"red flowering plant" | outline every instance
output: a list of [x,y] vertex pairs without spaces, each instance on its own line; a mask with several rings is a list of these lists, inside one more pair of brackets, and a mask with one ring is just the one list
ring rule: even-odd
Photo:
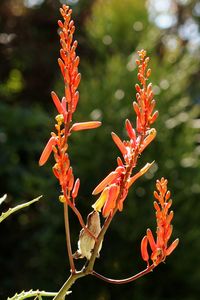
[[[177,239],[169,245],[169,240],[171,236],[173,228],[171,224],[173,216],[173,211],[169,211],[172,204],[170,197],[170,193],[167,188],[167,180],[162,178],[156,182],[156,187],[157,191],[154,191],[157,228],[155,237],[149,228],[141,242],[141,256],[147,265],[145,269],[137,274],[127,278],[118,280],[108,278],[98,273],[94,269],[95,260],[99,256],[104,236],[113,218],[117,212],[123,210],[124,202],[127,197],[129,190],[136,180],[147,172],[154,162],[148,163],[137,173],[134,172],[136,166],[139,158],[147,146],[152,142],[156,135],[156,129],[152,127],[158,116],[158,111],[155,111],[156,102],[152,90],[152,84],[148,82],[152,70],[148,68],[149,58],[144,50],[137,51],[139,58],[136,62],[138,69],[138,76],[139,84],[136,84],[136,101],[133,102],[133,109],[136,114],[136,124],[134,125],[127,119],[124,125],[129,139],[122,141],[116,133],[112,133],[112,138],[114,142],[119,149],[121,156],[117,158],[117,164],[115,169],[103,179],[93,191],[93,195],[101,194],[92,206],[93,210],[87,217],[87,222],[85,223],[81,213],[76,206],[80,182],[79,178],[75,179],[74,173],[70,163],[68,152],[68,141],[71,135],[76,131],[98,128],[102,122],[93,121],[78,123],[73,123],[73,115],[76,110],[79,99],[79,92],[77,91],[81,78],[80,72],[78,72],[79,58],[76,54],[77,42],[73,40],[73,36],[75,29],[74,23],[71,19],[72,10],[64,4],[60,10],[63,21],[58,20],[61,48],[58,62],[64,81],[64,95],[62,99],[59,99],[55,92],[51,92],[52,99],[58,112],[56,117],[55,132],[52,132],[49,140],[43,151],[39,161],[40,166],[44,165],[52,152],[54,154],[55,164],[53,167],[53,173],[58,180],[61,188],[61,194],[58,199],[63,202],[67,245],[71,274],[63,286],[54,298],[56,300],[64,299],[65,296],[74,282],[79,278],[90,274],[110,283],[118,284],[122,284],[130,282],[152,271],[155,267],[166,259],[176,247],[179,240]],[[82,229],[80,232],[77,251],[73,253],[71,246],[68,210],[69,206],[78,218]],[[87,258],[81,270],[77,271],[75,265],[75,259]],[[101,225],[100,219],[101,215],[104,223]]]

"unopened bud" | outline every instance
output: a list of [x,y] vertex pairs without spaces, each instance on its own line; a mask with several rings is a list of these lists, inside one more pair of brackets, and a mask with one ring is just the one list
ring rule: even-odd
[[55,117],[55,118],[58,124],[61,125],[64,121],[64,116],[61,114],[60,114]]

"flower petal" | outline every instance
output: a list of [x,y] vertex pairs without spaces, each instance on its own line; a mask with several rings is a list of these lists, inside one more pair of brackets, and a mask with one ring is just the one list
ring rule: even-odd
[[112,184],[109,188],[109,194],[103,208],[102,214],[105,218],[108,217],[108,216],[112,211],[115,207],[116,205],[116,201],[119,194],[120,189],[118,185],[114,184]]
[[147,262],[148,262],[149,258],[149,253],[148,255],[147,247],[148,241],[147,236],[144,236],[141,242],[141,251],[142,259]]
[[177,246],[179,242],[179,241],[178,237],[168,248],[166,252],[166,256],[170,255],[175,249]]
[[103,191],[100,196],[97,200],[92,206],[93,207],[95,211],[99,211],[100,212],[102,208],[108,197],[109,193],[109,189],[107,186]]
[[153,164],[154,162],[154,161],[151,163],[147,163],[141,170],[128,180],[128,188],[130,188],[130,187],[136,180],[147,172]]
[[93,195],[95,195],[99,193],[108,185],[115,179],[119,177],[119,173],[117,172],[112,172],[106,176],[93,191],[92,194]]
[[151,128],[153,129],[149,130],[149,134],[148,135],[144,140],[141,146],[140,147],[140,153],[152,142],[156,135],[156,133],[157,133],[155,128]]
[[148,228],[147,231],[147,237],[151,248],[152,252],[156,250],[156,245],[154,237],[152,233],[151,229]]
[[77,178],[74,185],[72,192],[72,198],[76,198],[77,196],[80,185],[80,180],[81,179]]
[[51,93],[51,95],[52,99],[57,109],[57,110],[59,113],[64,115],[66,112],[65,112],[63,107],[57,95],[53,90]]
[[134,129],[131,124],[131,122],[127,119],[125,124],[126,126],[126,130],[128,134],[128,135],[130,138],[131,139],[132,139],[135,144],[136,140],[136,134]]
[[57,142],[57,139],[55,137],[51,137],[47,143],[43,151],[39,160],[39,165],[41,166],[45,164],[49,157],[52,151],[54,145],[55,146]]
[[101,126],[101,122],[99,121],[90,121],[88,122],[74,123],[71,128],[70,131],[79,131],[84,130],[97,128],[97,127]]
[[121,152],[123,156],[127,153],[127,152],[126,148],[124,144],[118,136],[113,132],[111,133],[112,137],[112,138],[115,143]]

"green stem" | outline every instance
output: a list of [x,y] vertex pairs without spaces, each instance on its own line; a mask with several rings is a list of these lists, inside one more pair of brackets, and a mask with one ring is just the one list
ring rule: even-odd
[[15,294],[12,298],[8,297],[8,300],[13,300],[20,299],[22,300],[35,297],[37,297],[33,299],[38,299],[38,297],[40,297],[39,299],[44,296],[45,297],[53,297],[58,293],[53,292],[49,292],[36,290],[35,291],[31,290],[26,292],[24,290],[23,292],[19,294]]
[[61,288],[57,294],[53,299],[54,300],[64,300],[66,295],[70,288],[75,282],[77,279],[85,276],[88,275],[84,270],[82,270],[80,271],[70,275],[66,282],[64,284]]
[[102,229],[98,237],[98,239],[96,243],[95,244],[92,255],[89,261],[87,266],[85,267],[80,271],[70,275],[70,276],[61,288],[56,296],[53,300],[64,300],[64,298],[67,293],[67,292],[77,279],[83,277],[87,275],[92,274],[93,270],[93,268],[97,255],[99,247],[100,244],[109,226],[113,216],[109,216],[106,220]]
[[[53,297],[57,294],[54,292],[50,292],[40,291],[38,292],[36,291],[34,296],[38,296],[49,297]],[[30,297],[33,297],[33,293],[32,296]]]

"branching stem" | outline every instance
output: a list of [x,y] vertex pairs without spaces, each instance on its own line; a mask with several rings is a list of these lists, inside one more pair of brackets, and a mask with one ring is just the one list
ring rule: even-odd
[[77,279],[83,277],[87,275],[83,270],[78,272],[77,272],[73,274],[71,274],[67,280],[61,288],[59,292],[57,294],[53,299],[54,300],[64,300],[67,293],[67,292]]

